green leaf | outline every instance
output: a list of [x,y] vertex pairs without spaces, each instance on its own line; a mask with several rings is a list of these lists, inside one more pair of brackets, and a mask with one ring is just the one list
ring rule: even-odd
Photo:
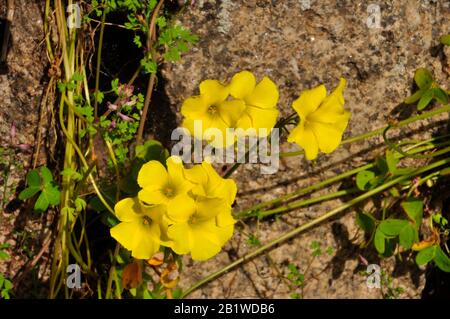
[[35,211],[40,213],[44,212],[48,209],[49,203],[48,199],[45,193],[43,192],[42,192],[35,203],[34,208]]
[[385,251],[385,237],[383,233],[381,232],[379,228],[377,228],[374,238],[374,245],[377,251],[381,254],[383,254]]
[[420,251],[416,256],[416,261],[417,265],[421,266],[426,264],[433,260],[434,259],[436,254],[436,250],[438,246],[434,245],[426,248]]
[[422,222],[423,212],[423,203],[421,200],[412,198],[408,198],[408,199],[401,203],[402,208],[403,208],[410,219],[415,222],[416,227],[420,226]]
[[408,97],[404,100],[404,103],[408,104],[412,104],[417,102],[422,96],[426,91],[428,89],[419,89],[419,90],[415,92],[415,93]]
[[44,184],[47,184],[53,181],[53,177],[51,172],[46,166],[42,166],[41,168],[40,166],[40,171],[42,178]]
[[418,110],[422,110],[427,107],[433,98],[433,90],[427,90],[420,99],[418,105],[417,103],[417,108]]
[[137,146],[136,149],[136,157],[140,158],[141,159],[145,162],[147,162],[151,160],[155,160],[159,161],[164,164],[169,155],[168,151],[163,147],[161,143],[155,140],[148,140],[142,145]]
[[432,89],[433,93],[433,96],[439,103],[444,104],[448,104],[449,100],[449,98],[447,92],[440,88],[434,88]]
[[28,187],[29,186],[40,187],[41,179],[39,173],[37,169],[32,169],[34,170],[29,171],[26,178]]
[[438,267],[440,269],[445,272],[450,272],[450,259],[441,248],[440,246],[437,246],[435,255],[434,260],[434,261]]
[[378,227],[378,231],[379,229],[384,235],[389,236],[398,236],[403,228],[408,225],[408,221],[407,220],[395,219],[387,219],[382,221]]
[[60,192],[56,186],[48,186],[50,187],[46,187],[43,192],[47,198],[49,204],[52,205],[58,205],[60,202]]
[[440,41],[441,43],[445,45],[450,46],[450,34],[446,35],[441,36]]
[[394,175],[396,174],[397,170],[397,165],[399,161],[399,159],[395,157],[393,152],[389,150],[387,150],[386,153],[386,161],[389,172],[390,173]]
[[433,81],[433,77],[432,73],[428,70],[424,68],[419,68],[415,73],[414,79],[418,87],[421,89],[425,88],[428,89],[431,85]]
[[418,232],[417,230],[412,224],[408,223],[400,232],[399,237],[399,241],[400,245],[406,249],[410,249],[414,243],[418,240]]
[[32,197],[41,190],[40,187],[29,187],[20,192],[18,198],[22,201]]
[[75,208],[77,212],[81,212],[82,210],[86,209],[86,207],[87,205],[85,200],[81,198],[76,198],[74,204],[75,202]]
[[375,227],[375,221],[373,217],[369,214],[364,212],[358,212],[356,216],[356,221],[357,223],[365,233],[370,234],[374,231]]
[[7,253],[1,250],[0,251],[0,260],[6,260],[10,259],[10,255]]
[[370,189],[370,185],[369,182],[375,177],[375,173],[369,170],[364,170],[366,171],[360,171],[356,176],[356,182],[358,189],[362,190],[366,190]]

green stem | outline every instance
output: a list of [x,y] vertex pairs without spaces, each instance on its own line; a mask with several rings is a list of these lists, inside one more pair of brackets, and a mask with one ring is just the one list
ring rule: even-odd
[[264,211],[258,211],[243,215],[235,215],[234,217],[237,219],[252,217],[257,217],[261,219],[268,216],[282,213],[286,212],[302,207],[307,206],[318,203],[324,201],[341,197],[347,195],[357,193],[362,191],[356,188],[352,188],[350,189],[343,190],[320,196],[311,198],[304,200],[302,200],[291,203],[272,209]]
[[332,217],[333,217],[356,204],[373,196],[391,187],[412,177],[426,172],[443,165],[450,163],[450,158],[446,158],[435,162],[406,175],[398,177],[349,201],[317,218],[298,227],[273,240],[257,249],[247,254],[226,266],[207,276],[196,283],[182,294],[182,298],[184,298],[201,286],[220,276],[246,261],[251,259],[268,250],[285,241],[294,237],[300,233],[327,220]]
[[94,118],[97,119],[98,113],[98,96],[99,88],[100,76],[101,60],[103,43],[105,24],[107,8],[105,7],[103,10],[101,21],[99,40],[99,43],[97,51],[96,72],[95,83],[95,87],[94,108]]
[[[257,214],[254,212],[266,207],[275,205],[298,196],[303,195],[332,184],[339,181],[356,174],[361,171],[373,168],[376,164],[370,163],[327,179],[321,182],[315,184],[295,191],[268,201],[257,204],[234,215],[241,218],[250,217]],[[406,154],[410,155],[419,153],[441,146],[449,145],[450,141],[446,141],[446,142],[422,146],[422,145],[432,143],[432,142],[442,138],[441,136],[424,141],[420,141],[408,148],[408,150],[414,150]],[[432,154],[435,156],[443,154],[447,152],[445,148]],[[402,158],[405,156],[396,154],[395,157]]]

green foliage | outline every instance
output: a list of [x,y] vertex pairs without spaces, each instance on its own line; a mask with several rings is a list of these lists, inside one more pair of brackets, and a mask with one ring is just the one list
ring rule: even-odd
[[247,242],[250,246],[254,246],[257,247],[261,246],[261,242],[257,236],[253,234],[251,234],[248,237]]
[[433,99],[442,104],[447,104],[449,101],[449,97],[447,91],[439,87],[439,85],[435,82],[433,78],[433,74],[428,70],[424,68],[419,68],[416,72],[414,78],[416,84],[419,90],[409,97],[404,100],[405,104],[412,104],[417,103],[417,110],[423,110],[430,104]]
[[[10,291],[13,287],[12,282],[6,278],[4,276],[1,272],[0,275],[0,299],[10,299]],[[5,250],[11,246],[8,244],[1,244],[0,247],[0,261],[5,261],[10,259],[9,255]]]
[[305,275],[302,273],[300,271],[297,266],[293,264],[289,264],[288,266],[288,270],[289,272],[287,276],[287,277],[290,282],[297,287],[301,287],[304,285],[305,281]]
[[450,258],[445,253],[439,245],[434,245],[421,250],[416,256],[416,263],[419,265],[424,265],[432,261],[435,263],[438,268],[445,272],[450,272]]
[[450,34],[446,35],[441,36],[440,40],[440,44],[441,43],[444,45],[450,46]]
[[46,166],[42,166],[38,169],[34,169],[28,172],[26,179],[28,187],[23,190],[19,195],[19,200],[25,200],[33,197],[40,192],[40,194],[37,199],[34,206],[34,210],[41,213],[46,211],[50,205],[52,206],[59,205],[60,201],[60,192],[57,184],[53,181],[53,177],[51,172]]

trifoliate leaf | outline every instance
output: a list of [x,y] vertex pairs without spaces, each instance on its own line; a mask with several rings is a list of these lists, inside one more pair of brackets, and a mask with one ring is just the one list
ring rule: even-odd
[[375,173],[371,171],[367,170],[363,171],[360,171],[356,176],[356,182],[358,189],[363,190],[363,191],[366,190],[370,189],[370,181],[375,177]]
[[401,203],[402,208],[403,208],[410,219],[415,222],[416,227],[420,226],[422,222],[423,210],[423,204],[422,200],[411,198],[410,198],[405,201]]
[[41,192],[40,196],[38,198],[35,203],[34,208],[35,211],[40,213],[44,212],[48,209],[49,203],[47,196],[44,192]]
[[387,219],[382,221],[378,227],[378,231],[379,229],[384,235],[389,236],[398,236],[403,228],[408,225],[408,221],[407,220],[395,219]]
[[427,90],[422,96],[420,99],[418,105],[417,103],[417,108],[418,110],[422,110],[427,107],[433,98],[433,90]]
[[449,98],[447,92],[440,88],[434,88],[432,89],[433,93],[433,96],[439,103],[444,104],[448,104],[449,100]]
[[420,89],[428,89],[431,85],[433,81],[433,77],[432,73],[428,70],[424,68],[419,68],[415,73],[414,79],[417,85]]
[[406,249],[410,249],[414,243],[418,240],[418,234],[417,230],[412,224],[408,223],[401,230],[399,236],[399,242],[402,247]]
[[383,233],[381,232],[379,228],[377,228],[374,238],[374,245],[377,251],[381,254],[383,254],[385,251],[385,237]]
[[450,272],[450,259],[441,248],[440,246],[436,246],[436,251],[434,259],[434,261],[438,267],[440,269],[445,272]]
[[363,212],[358,212],[356,217],[356,221],[359,226],[363,229],[363,231],[369,234],[372,234],[373,230],[374,232],[375,224],[375,220],[370,214]]
[[40,187],[41,179],[39,173],[37,169],[32,169],[34,170],[29,171],[26,178],[27,182],[27,185],[33,187]]
[[434,259],[436,254],[436,250],[438,246],[434,245],[435,246],[431,246],[420,251],[416,256],[416,261],[417,265],[421,266],[426,264]]
[[25,200],[32,197],[37,193],[40,191],[40,187],[29,187],[20,192],[20,193],[18,197],[21,200]]
[[42,166],[41,168],[40,166],[40,172],[42,177],[43,183],[43,184],[47,184],[53,181],[53,177],[51,172],[46,166]]

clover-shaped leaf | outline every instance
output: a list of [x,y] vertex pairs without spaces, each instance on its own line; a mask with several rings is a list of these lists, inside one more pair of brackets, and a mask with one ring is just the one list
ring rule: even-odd
[[38,169],[34,169],[28,172],[26,179],[28,187],[23,190],[18,196],[20,200],[25,200],[33,197],[40,192],[40,193],[34,205],[34,210],[38,212],[43,212],[47,210],[50,205],[58,205],[60,202],[60,192],[57,185],[53,180],[52,172],[45,166],[43,166]]

